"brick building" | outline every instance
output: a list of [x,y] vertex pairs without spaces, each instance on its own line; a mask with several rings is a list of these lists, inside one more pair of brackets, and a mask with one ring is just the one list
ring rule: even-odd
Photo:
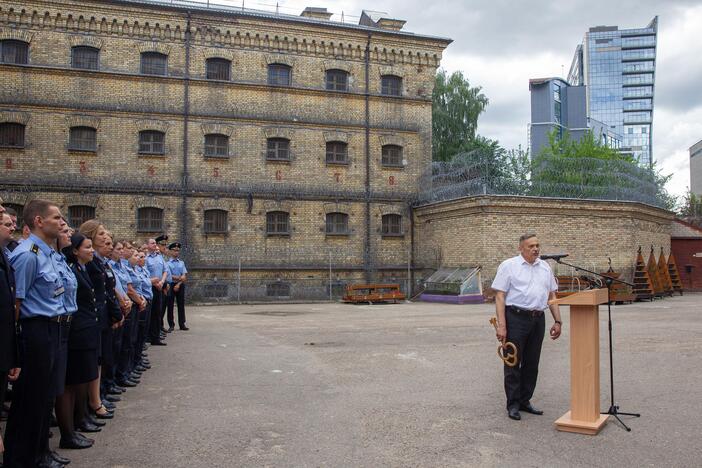
[[298,16],[181,2],[84,0],[4,0],[0,6],[0,155],[4,169],[0,187],[6,204],[18,208],[31,198],[42,197],[57,201],[75,225],[93,216],[102,219],[117,236],[142,240],[162,231],[183,242],[195,285],[190,292],[205,297],[231,297],[233,277],[251,278],[251,296],[309,297],[328,294],[329,266],[339,282],[401,276],[411,261],[411,217],[408,200],[420,190],[420,178],[431,162],[431,98],[435,71],[450,40],[403,32],[403,21],[364,12],[358,25],[331,21],[326,9],[308,8]]

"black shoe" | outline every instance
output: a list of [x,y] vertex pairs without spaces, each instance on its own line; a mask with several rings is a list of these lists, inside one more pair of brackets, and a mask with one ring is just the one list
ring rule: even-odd
[[189,330],[189,327],[188,327],[184,325],[185,326],[181,326],[180,329],[180,330],[185,331]]
[[136,366],[134,371],[137,372],[142,373],[142,374],[148,370],[148,368],[144,366],[144,365],[140,363],[138,366]]
[[78,437],[73,436],[64,440],[63,436],[60,440],[59,447],[63,449],[84,449],[92,447],[93,443],[89,442],[86,440],[78,438]]
[[125,390],[126,389],[121,388],[116,385],[114,385],[108,389],[106,393],[109,395],[118,395],[122,394]]
[[130,388],[132,387],[136,387],[137,385],[137,383],[127,379],[128,380],[120,381],[119,384],[121,386]]
[[93,414],[89,413],[85,416],[85,421],[96,426],[101,427],[105,426],[107,424],[103,421],[99,421]]
[[101,402],[104,407],[109,411],[113,413],[116,408],[116,405],[106,400],[102,400]]
[[108,403],[113,403],[121,401],[121,398],[118,396],[109,394],[105,396],[105,401],[110,402]]
[[93,433],[100,432],[101,428],[97,426],[91,424],[85,421],[82,422],[82,423],[77,426],[76,427],[76,431],[80,432],[89,433]]
[[516,420],[520,420],[521,418],[518,408],[514,407],[508,409],[508,415],[510,419]]
[[51,451],[47,451],[39,457],[36,461],[36,467],[41,468],[62,468],[66,465],[70,463],[69,459],[62,457],[55,452]]
[[163,327],[159,330],[163,333],[167,333],[169,331],[165,328]]
[[67,465],[71,463],[71,460],[58,454],[56,451],[52,450],[49,451],[49,456],[56,462],[57,462],[62,465]]
[[543,411],[538,409],[533,406],[532,406],[530,402],[528,402],[524,404],[521,404],[519,409],[528,413],[536,415],[543,415]]
[[167,333],[171,333],[175,330],[174,326],[170,326],[166,331]]
[[168,344],[164,342],[159,340],[155,340],[157,341],[152,341],[151,344],[153,346],[165,346]]
[[128,378],[130,380],[137,383],[140,383],[141,375],[133,372]]
[[93,443],[95,442],[94,439],[86,437],[86,436],[78,432],[74,432],[74,436],[82,440],[84,440],[88,442]]

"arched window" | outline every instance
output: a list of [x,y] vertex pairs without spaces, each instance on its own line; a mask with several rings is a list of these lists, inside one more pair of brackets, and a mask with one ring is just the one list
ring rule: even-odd
[[268,84],[278,86],[291,86],[291,73],[292,69],[290,66],[282,64],[269,64],[268,67]]
[[326,216],[326,234],[331,235],[347,235],[349,232],[348,222],[349,216],[345,213],[340,213],[328,213]]
[[381,78],[381,94],[391,96],[400,96],[402,89],[402,78],[398,76],[392,75],[383,75]]
[[146,207],[137,209],[137,232],[154,233],[163,231],[163,209],[152,207]]
[[15,64],[28,64],[29,54],[29,44],[23,41],[13,40],[2,40],[0,43],[0,56],[2,63]]
[[208,157],[229,157],[229,138],[227,135],[217,134],[207,134],[205,138],[204,155]]
[[289,220],[289,216],[288,212],[278,211],[267,212],[266,219],[266,235],[289,235],[290,231]]
[[267,141],[267,146],[266,159],[274,161],[290,161],[290,140],[283,138],[268,138]]
[[338,141],[332,141],[326,143],[326,163],[331,164],[348,164],[348,147],[347,143]]
[[383,145],[382,148],[382,156],[381,163],[383,166],[398,167],[403,167],[403,150],[401,146],[395,145]]
[[86,46],[77,46],[72,48],[71,52],[72,54],[72,67],[77,69],[98,70],[99,66],[98,61],[99,53],[99,49]]
[[75,205],[73,206],[69,206],[68,211],[68,218],[70,226],[77,230],[85,221],[95,218],[95,208],[91,206],[81,205]]
[[217,234],[226,233],[228,230],[228,212],[220,209],[212,209],[204,211],[204,232],[207,234]]
[[96,129],[90,127],[80,126],[75,127],[71,127],[69,135],[69,144],[68,149],[76,151],[89,151],[93,152],[97,150]]
[[156,75],[163,76],[167,75],[167,55],[156,52],[143,52],[141,55],[141,73],[148,75]]
[[139,154],[150,154],[161,155],[165,154],[165,133],[153,130],[139,131]]
[[400,236],[404,234],[402,228],[402,216],[398,214],[387,214],[382,216],[382,225],[381,232],[383,236]]
[[206,60],[206,79],[213,80],[230,81],[231,61],[221,58],[210,58]]
[[349,75],[347,71],[336,69],[331,69],[326,71],[326,90],[344,91],[348,91],[348,77]]
[[25,141],[25,125],[17,123],[0,123],[0,147],[20,148],[24,147]]

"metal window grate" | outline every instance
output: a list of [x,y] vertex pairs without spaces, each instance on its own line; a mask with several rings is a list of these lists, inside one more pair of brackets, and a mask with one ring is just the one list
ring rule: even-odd
[[334,234],[341,235],[348,234],[349,231],[348,226],[348,215],[344,213],[330,213],[326,215],[326,234]]
[[326,72],[326,90],[344,91],[348,91],[348,74],[345,70],[331,69]]
[[99,50],[92,47],[82,46],[72,47],[72,68],[91,70],[98,70],[99,67],[98,62]]
[[206,60],[206,78],[212,80],[216,80],[229,81],[230,79],[231,61],[221,58],[211,58]]
[[385,95],[394,96],[401,96],[402,78],[398,76],[392,75],[383,75],[381,78],[381,94]]
[[228,214],[226,210],[213,209],[204,211],[204,232],[209,234],[222,233],[226,233],[228,230]]
[[145,52],[141,54],[141,74],[164,76],[167,75],[167,56],[157,52]]
[[2,40],[0,43],[0,55],[2,63],[17,64],[28,64],[29,52],[29,46],[26,42],[14,40]]
[[163,210],[159,208],[149,207],[137,209],[137,232],[163,232]]
[[381,231],[382,235],[403,235],[402,226],[402,216],[397,214],[387,214],[382,217],[382,227]]
[[333,164],[344,164],[348,163],[348,145],[343,142],[328,142],[326,145],[326,162]]
[[269,160],[290,161],[290,141],[286,139],[282,138],[269,138],[267,141],[267,147],[266,158]]
[[291,67],[281,64],[270,64],[268,67],[268,85],[285,86],[291,86]]
[[205,156],[212,157],[229,157],[229,137],[225,135],[217,134],[209,134],[205,136]]
[[165,133],[158,131],[148,130],[139,132],[139,153],[144,154],[157,154],[161,155],[165,153],[164,147],[165,137]]
[[395,145],[384,145],[382,148],[382,159],[381,161],[382,165],[387,166],[402,167],[402,147]]
[[267,213],[266,218],[266,233],[269,235],[288,235],[290,231],[289,228],[289,215],[287,212],[275,211]]
[[276,282],[274,283],[270,283],[266,285],[266,295],[269,297],[290,297],[291,288],[290,283],[284,282]]
[[97,147],[96,134],[96,129],[88,127],[84,127],[71,127],[69,135],[69,149],[77,151],[96,151]]
[[68,214],[69,222],[72,227],[77,230],[85,221],[95,218],[95,208],[91,206],[76,205],[74,206],[69,206],[68,210]]
[[5,147],[20,148],[24,147],[25,141],[25,126],[17,123],[2,123],[0,126],[0,147]]

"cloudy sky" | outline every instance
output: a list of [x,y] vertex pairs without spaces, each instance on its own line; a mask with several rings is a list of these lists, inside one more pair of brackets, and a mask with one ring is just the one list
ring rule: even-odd
[[[654,143],[653,154],[663,172],[674,175],[667,189],[673,193],[682,195],[689,185],[689,147],[702,138],[702,0],[618,0],[559,1],[545,0],[449,0],[439,1],[413,0],[279,0],[280,13],[298,14],[307,6],[324,6],[339,19],[342,11],[347,22],[357,22],[362,8],[386,12],[392,17],[406,20],[405,31],[448,37],[454,40],[445,52],[441,66],[450,72],[460,69],[474,86],[481,86],[491,103],[479,121],[479,134],[497,140],[507,147],[528,147],[527,128],[530,116],[528,82],[529,78],[566,75],[574,50],[589,27],[600,25],[615,25],[626,29],[646,26],[654,16],[659,15],[659,27],[653,133]],[[276,9],[276,0],[245,0],[247,8]],[[241,1],[213,0],[213,2],[241,5]]]

